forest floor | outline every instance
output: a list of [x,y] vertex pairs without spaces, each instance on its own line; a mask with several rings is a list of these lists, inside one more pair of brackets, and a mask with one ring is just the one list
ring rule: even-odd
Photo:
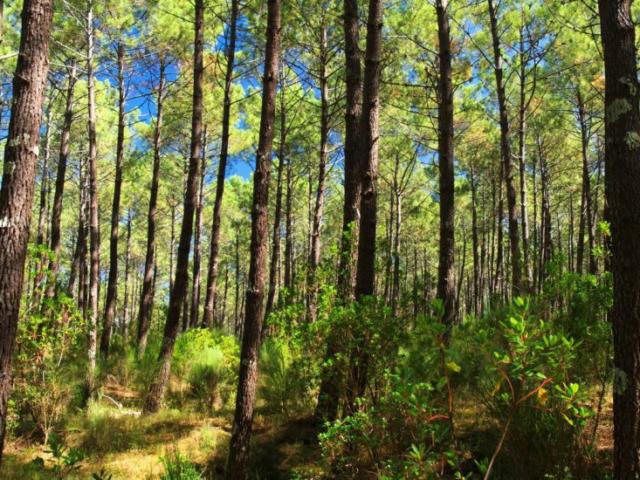
[[[78,469],[63,477],[69,479],[87,479],[102,469],[112,475],[111,479],[142,480],[158,479],[164,471],[162,459],[178,453],[197,465],[207,479],[220,479],[227,453],[227,446],[230,435],[232,412],[226,411],[210,416],[195,410],[164,410],[154,415],[140,416],[140,412],[124,405],[136,400],[134,393],[112,387],[105,390],[106,396],[90,406],[88,412],[79,412],[68,421],[64,434],[66,447],[80,449],[85,455]],[[322,473],[320,452],[315,436],[313,424],[304,418],[275,421],[258,413],[255,423],[252,456],[256,478],[268,480],[290,479],[294,472],[305,473],[304,478],[313,478],[315,472]],[[5,449],[5,460],[0,471],[0,478],[8,480],[45,480],[61,478],[54,473],[52,459],[47,447],[25,439],[19,439],[8,443]],[[457,408],[458,435],[467,442],[473,443],[487,441],[486,422],[478,417],[477,409],[470,405]],[[605,459],[613,449],[612,428],[612,403],[609,395],[604,405],[595,443],[598,458]],[[42,469],[40,457],[48,468]]]

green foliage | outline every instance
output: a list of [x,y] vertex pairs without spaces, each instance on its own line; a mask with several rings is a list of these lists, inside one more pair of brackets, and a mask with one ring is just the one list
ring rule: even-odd
[[364,348],[373,350],[368,366],[368,395],[359,399],[359,412],[333,424],[320,436],[324,459],[348,479],[370,468],[376,471],[379,478],[417,479],[422,478],[464,478],[459,468],[462,458],[453,445],[448,407],[448,389],[449,375],[456,375],[462,368],[448,352],[443,343],[444,327],[433,317],[418,317],[412,334],[399,327],[404,319],[391,316],[388,309],[378,305],[372,299],[345,310],[351,313],[344,315],[348,323],[355,323],[357,331],[346,346],[352,352]]
[[312,403],[313,390],[310,388],[311,384],[305,374],[306,369],[302,367],[302,356],[280,338],[269,338],[263,343],[260,354],[261,377],[260,396],[266,403],[266,410],[288,419],[295,415],[305,412],[309,413],[309,408]]
[[164,467],[164,472],[159,479],[163,480],[199,480],[203,478],[202,474],[198,468],[188,460],[189,459],[176,450],[174,450],[160,459]]
[[459,470],[461,458],[452,445],[448,417],[442,401],[445,385],[441,378],[434,383],[428,382],[411,383],[399,373],[385,373],[385,392],[375,406],[334,423],[320,437],[324,458],[338,471],[350,478],[372,467],[378,472],[379,478],[417,479],[422,478],[450,478],[451,473]]
[[223,406],[227,405],[235,389],[239,362],[239,346],[235,337],[218,332],[205,329],[193,329],[180,336],[176,342],[174,353],[174,374],[188,382],[191,395],[203,403],[207,408],[212,409],[217,406]]
[[[13,425],[18,431],[35,428],[46,444],[50,433],[59,423],[67,408],[73,399],[78,380],[81,376],[78,359],[82,354],[82,348],[84,344],[84,322],[72,299],[62,293],[50,299],[42,300],[43,288],[35,289],[30,298],[26,299],[18,327],[14,357],[15,382],[12,402],[16,416]],[[48,259],[47,250],[40,247],[34,251],[33,261],[39,261],[43,258]]]
[[574,379],[577,342],[567,335],[557,323],[536,318],[527,299],[516,298],[511,306],[498,318],[493,333],[493,344],[492,361],[487,361],[486,355],[480,358],[486,367],[481,384],[482,395],[489,412],[508,435],[502,465],[509,465],[511,474],[533,474],[540,477],[549,472],[549,468],[556,465],[573,467],[580,462],[580,435],[592,413],[588,407],[585,392]]
[[[80,467],[85,455],[81,450],[73,448],[69,448],[65,445],[64,440],[56,435],[50,435],[48,441],[48,449],[44,451],[50,455],[49,463],[51,464],[51,470],[57,478],[62,480],[77,471]],[[38,457],[33,463],[39,466],[45,468],[47,462],[42,457]]]

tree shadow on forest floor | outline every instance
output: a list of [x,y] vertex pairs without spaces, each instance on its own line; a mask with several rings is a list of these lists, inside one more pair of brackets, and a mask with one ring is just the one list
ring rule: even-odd
[[[250,479],[255,480],[287,480],[294,477],[295,473],[301,473],[322,472],[320,465],[321,457],[317,437],[317,426],[311,417],[292,419],[282,424],[267,424],[257,421],[255,425],[251,449],[251,470]],[[226,460],[226,449],[221,449],[208,465],[207,470],[212,476],[207,478],[222,479]]]

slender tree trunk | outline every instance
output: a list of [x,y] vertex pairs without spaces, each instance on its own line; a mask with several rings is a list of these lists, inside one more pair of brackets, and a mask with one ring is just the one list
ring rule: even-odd
[[593,250],[592,200],[588,150],[589,148],[589,131],[584,102],[580,89],[578,88],[576,92],[578,108],[578,120],[580,125],[581,139],[582,169],[582,183],[581,202],[577,248],[577,272],[582,274],[584,263],[584,255],[585,245],[584,241],[585,229],[588,236],[589,260],[589,273],[595,273],[595,258]]
[[234,332],[236,335],[239,329],[240,319],[240,310],[239,306],[240,298],[241,271],[240,268],[240,241],[238,231],[236,227],[235,246],[235,291],[234,314]]
[[193,105],[190,156],[183,210],[183,218],[180,235],[175,276],[173,287],[171,291],[161,349],[159,354],[156,378],[150,386],[145,399],[143,410],[146,413],[156,412],[160,407],[169,377],[174,346],[180,326],[180,312],[187,297],[188,281],[189,254],[193,229],[194,212],[196,207],[200,169],[202,141],[203,93],[203,83],[204,5],[204,0],[195,0],[195,9]]
[[285,213],[285,262],[284,285],[287,290],[287,301],[292,297],[294,285],[293,258],[293,216],[292,212],[293,192],[293,175],[291,159],[287,159],[286,164],[287,177],[286,184]]
[[131,231],[132,221],[131,210],[129,209],[127,216],[127,224],[126,231],[127,235],[126,240],[125,266],[124,287],[124,297],[122,317],[122,326],[123,344],[126,350],[129,344],[129,333],[131,316],[129,315],[130,293],[129,279],[130,277],[131,251]]
[[263,324],[263,338],[268,332],[268,319],[273,310],[275,301],[277,281],[277,267],[279,262],[280,252],[280,234],[282,202],[282,178],[286,155],[286,135],[287,131],[286,120],[286,109],[284,81],[281,81],[280,100],[280,136],[278,154],[278,164],[276,186],[276,197],[273,226],[271,257],[270,264],[268,290],[265,314],[265,320]]
[[541,194],[542,206],[541,210],[542,218],[542,230],[541,253],[540,258],[541,260],[539,284],[541,287],[546,278],[548,271],[548,266],[551,261],[553,253],[552,250],[552,225],[550,199],[550,176],[542,141],[538,138],[539,162],[540,160],[542,190]]
[[469,180],[471,189],[472,211],[472,239],[473,261],[473,313],[478,316],[480,312],[482,303],[481,284],[482,271],[481,260],[481,256],[479,249],[478,218],[477,209],[479,208],[477,198],[477,192],[478,186],[477,181],[473,167],[471,167]]
[[195,225],[193,255],[193,266],[191,307],[189,324],[192,329],[198,325],[201,287],[201,242],[200,242],[202,227],[202,213],[204,202],[204,180],[206,168],[206,159],[207,131],[205,125],[203,136],[202,159],[198,191],[198,198],[195,215]]
[[52,209],[50,233],[50,248],[53,253],[52,260],[49,267],[50,273],[50,282],[48,286],[46,295],[49,299],[54,297],[56,289],[57,274],[59,267],[61,243],[61,221],[64,189],[66,178],[66,173],[70,147],[70,135],[73,119],[74,97],[75,84],[77,80],[76,73],[76,66],[75,61],[72,61],[68,68],[68,81],[66,95],[66,103],[63,123],[61,133],[60,145],[55,187]]
[[[78,228],[77,235],[69,281],[67,291],[76,297],[78,306],[86,320],[86,305],[84,293],[84,286],[86,278],[86,262],[88,231],[88,176],[86,172],[86,162],[80,161],[79,170],[79,187],[80,193],[79,197]],[[76,291],[76,283],[79,285]]]
[[605,164],[606,168],[605,189],[611,224],[612,254],[611,263],[613,278],[614,300],[610,315],[613,327],[614,347],[614,477],[618,480],[631,480],[640,478],[640,308],[638,301],[640,294],[640,210],[637,206],[640,199],[640,112],[639,103],[640,87],[637,75],[637,58],[635,44],[635,29],[631,14],[632,0],[599,0],[599,6],[605,69]]
[[344,202],[342,236],[340,251],[338,290],[344,301],[352,298],[355,281],[355,264],[358,248],[357,244],[359,224],[359,210],[361,191],[361,174],[358,141],[359,143],[360,118],[362,114],[362,77],[361,54],[358,46],[359,42],[359,17],[357,0],[344,0],[344,8],[343,25],[345,41],[345,71],[346,93],[345,129],[344,152]]
[[[360,126],[359,163],[362,173],[362,188],[360,202],[360,221],[355,293],[356,300],[361,301],[375,294],[376,227],[377,223],[377,185],[379,114],[380,61],[382,46],[382,28],[383,0],[370,0],[367,24],[367,37],[365,55],[365,67],[363,85],[363,106]],[[356,406],[356,399],[364,394],[368,380],[368,366],[369,360],[365,338],[361,338],[351,352],[351,376],[347,390],[347,412],[354,413]]]
[[510,142],[510,125],[508,116],[506,95],[504,81],[504,72],[502,66],[502,56],[495,0],[487,0],[489,9],[491,34],[492,38],[494,59],[494,69],[500,117],[501,145],[501,157],[503,165],[503,172],[507,194],[508,220],[512,273],[512,281],[513,293],[517,295],[523,292],[523,287],[521,268],[517,212],[516,191],[514,182],[513,163]]
[[38,219],[38,223],[36,239],[36,245],[45,245],[47,213],[47,203],[49,179],[49,166],[51,153],[52,123],[51,101],[46,110],[46,121],[44,154],[42,165],[40,188],[40,193]]
[[112,207],[110,245],[110,265],[105,305],[105,310],[102,335],[100,341],[100,352],[106,358],[109,353],[110,342],[113,325],[116,314],[118,277],[118,248],[120,213],[121,193],[123,177],[124,159],[125,104],[125,88],[124,79],[125,63],[124,59],[125,51],[123,43],[119,43],[117,49],[118,78],[119,90],[118,125],[117,135],[116,158],[114,190]]
[[[360,203],[361,187],[358,148],[360,121],[362,106],[362,75],[361,56],[359,48],[359,16],[357,0],[343,0],[343,27],[345,43],[345,71],[346,93],[344,154],[344,195],[343,220],[338,269],[338,293],[344,303],[352,299],[355,280],[355,270],[354,266],[358,249],[357,243],[359,226],[359,217],[358,208]],[[342,377],[339,367],[334,364],[337,356],[343,349],[340,336],[337,332],[329,336],[325,358],[330,364],[323,370],[315,416],[318,421],[333,421],[337,416],[342,384]]]
[[317,273],[321,257],[321,245],[320,238],[323,212],[326,175],[326,169],[328,157],[329,117],[329,95],[327,65],[328,61],[327,56],[327,28],[323,25],[322,32],[319,79],[321,102],[320,135],[320,153],[318,167],[318,176],[311,235],[311,243],[310,260],[308,274],[308,320],[313,323],[317,317],[317,298],[318,294]]
[[216,302],[216,288],[218,272],[222,206],[229,144],[231,116],[231,93],[233,77],[237,32],[237,23],[239,12],[239,0],[232,0],[231,7],[231,16],[229,22],[229,34],[226,55],[226,68],[223,107],[221,143],[213,215],[206,295],[203,319],[203,326],[214,326],[214,306]]
[[172,203],[171,208],[171,232],[169,252],[169,281],[170,291],[174,290],[173,289],[174,269],[175,245],[175,234],[176,212],[176,205]]
[[269,177],[274,130],[280,42],[280,0],[268,0],[268,8],[261,118],[254,182],[252,217],[252,228],[250,257],[249,284],[246,295],[246,312],[242,339],[241,358],[235,412],[226,473],[226,478],[230,480],[244,480],[248,479],[249,453],[258,371],[258,356],[264,312],[264,289],[266,260],[268,247],[268,211]]
[[454,114],[451,57],[451,45],[448,12],[448,0],[437,0],[436,7],[438,22],[439,53],[438,108],[438,134],[440,206],[440,231],[437,297],[443,302],[443,314],[442,321],[447,328],[447,338],[456,319],[456,293],[454,261],[455,257],[454,162],[454,146],[453,142],[454,128]]
[[393,240],[393,279],[391,293],[391,299],[392,315],[395,317],[397,313],[398,306],[400,299],[400,250],[402,218],[402,195],[397,184],[395,195],[396,199],[395,204],[396,204],[395,227],[395,234]]
[[100,232],[98,192],[97,153],[96,122],[96,109],[94,63],[94,39],[93,0],[89,0],[88,4],[87,23],[87,79],[88,101],[88,127],[89,147],[88,159],[89,181],[89,228],[90,250],[89,299],[89,339],[87,348],[88,356],[88,363],[85,394],[86,400],[94,395],[95,387],[95,374],[96,362],[99,297],[100,267]]
[[530,259],[528,209],[526,171],[526,117],[527,113],[526,84],[526,65],[525,50],[524,27],[524,13],[522,13],[523,19],[519,34],[520,39],[520,49],[519,54],[520,58],[519,93],[520,97],[519,102],[519,114],[518,119],[519,123],[518,134],[518,154],[520,181],[520,197],[522,236],[523,261],[526,278],[526,282],[528,286],[532,284],[532,271]]
[[17,330],[25,264],[31,217],[31,208],[35,187],[34,183],[44,91],[48,68],[48,48],[53,9],[51,0],[25,0],[23,4],[19,54],[13,81],[13,97],[10,121],[5,148],[4,165],[0,195],[0,217],[2,224],[0,233],[0,463],[6,434],[7,411],[12,379],[11,361]]
[[[159,80],[156,104],[157,111],[153,142],[153,169],[150,193],[147,228],[147,240],[144,272],[142,282],[140,304],[138,316],[137,347],[137,354],[139,358],[143,356],[146,349],[148,335],[153,307],[153,284],[156,267],[156,250],[157,208],[161,159],[163,112],[165,81],[165,58],[163,53],[159,55]],[[172,206],[171,228],[170,279],[173,272],[173,255],[175,207]]]

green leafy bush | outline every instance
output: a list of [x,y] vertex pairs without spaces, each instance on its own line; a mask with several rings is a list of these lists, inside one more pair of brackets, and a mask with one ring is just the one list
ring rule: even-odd
[[235,390],[239,361],[239,346],[235,337],[215,331],[204,329],[193,329],[181,335],[177,340],[174,352],[174,374],[188,383],[190,395],[210,408],[227,405]]
[[489,412],[500,426],[501,436],[492,455],[494,462],[504,448],[502,465],[512,475],[527,475],[522,478],[542,478],[548,470],[579,459],[580,434],[591,414],[583,390],[573,377],[577,342],[565,334],[558,324],[537,318],[530,309],[530,303],[525,299],[517,298],[494,330],[494,348],[491,362],[487,362],[482,382],[485,402]]
[[15,380],[12,402],[14,417],[13,427],[18,432],[36,430],[47,444],[51,431],[60,423],[65,412],[72,402],[79,379],[83,378],[83,347],[85,340],[84,322],[74,303],[73,299],[61,293],[50,299],[42,299],[42,291],[34,290],[31,297],[24,302],[18,329],[14,357],[14,376]]

